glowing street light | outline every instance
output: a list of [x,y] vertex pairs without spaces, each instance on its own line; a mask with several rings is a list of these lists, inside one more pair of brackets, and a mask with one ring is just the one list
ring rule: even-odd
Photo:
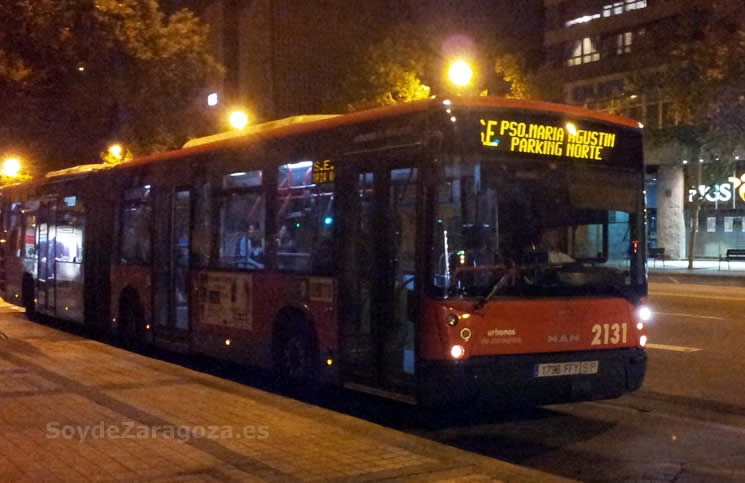
[[21,164],[19,158],[12,157],[5,160],[2,166],[2,171],[1,169],[2,174],[8,177],[17,177],[19,172],[21,168]]
[[236,129],[241,130],[248,124],[248,117],[245,112],[239,111],[233,111],[230,115],[230,122],[232,126]]
[[451,81],[456,85],[462,87],[467,86],[471,81],[473,74],[471,67],[464,61],[460,60],[452,64],[449,70],[448,74]]
[[119,144],[115,144],[111,146],[110,146],[108,150],[109,154],[114,158],[118,160],[121,160],[123,155],[123,149],[121,145]]

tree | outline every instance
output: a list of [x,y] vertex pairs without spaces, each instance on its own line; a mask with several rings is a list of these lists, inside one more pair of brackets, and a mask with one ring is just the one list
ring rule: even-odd
[[[742,9],[739,2],[717,1],[705,8],[693,9],[684,15],[643,34],[635,46],[639,51],[637,70],[628,78],[626,100],[615,107],[620,110],[627,106],[631,97],[644,94],[666,103],[669,114],[665,127],[649,126],[645,127],[646,149],[650,153],[663,146],[676,145],[678,161],[688,160],[687,179],[697,185],[709,186],[728,178],[737,151],[742,149],[742,134],[745,130],[745,65],[742,61],[745,56],[745,34]],[[701,193],[691,199],[687,206],[691,222],[688,247],[688,268],[692,270],[698,220],[705,194]]]
[[413,25],[404,24],[391,29],[383,38],[369,44],[361,49],[363,53],[351,62],[340,91],[334,93],[334,97],[329,99],[327,103],[330,110],[355,110],[412,101],[429,97],[431,88],[424,80],[431,63],[432,54],[425,39]]
[[0,104],[0,145],[9,146],[27,158],[35,158],[48,169],[92,162],[109,142],[117,139],[138,155],[176,147],[201,128],[194,101],[197,90],[209,75],[219,73],[221,68],[207,52],[207,27],[189,10],[181,10],[169,15],[163,14],[155,0],[11,0],[0,3]]
[[510,54],[496,54],[495,69],[498,78],[503,80],[503,93],[505,97],[517,99],[552,101],[561,99],[561,84],[551,80],[551,73],[547,66],[531,67],[525,57],[520,57]]

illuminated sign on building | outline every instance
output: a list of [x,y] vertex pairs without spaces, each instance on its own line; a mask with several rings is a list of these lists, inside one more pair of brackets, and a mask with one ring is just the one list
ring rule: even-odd
[[704,199],[707,201],[714,203],[727,202],[733,199],[733,193],[736,189],[740,198],[745,202],[745,173],[738,177],[728,177],[728,183],[717,184],[712,186],[700,185],[697,189],[693,188],[689,189],[689,202],[693,202],[696,195],[700,200]]
[[740,197],[745,202],[745,174],[742,174],[739,178],[735,177],[730,177],[728,180],[732,185],[737,190]]
[[486,147],[521,153],[598,160],[605,159],[607,152],[615,147],[616,141],[616,134],[600,131],[575,129],[574,125],[567,124],[567,128],[536,123],[505,120],[493,120],[481,119],[481,144]]

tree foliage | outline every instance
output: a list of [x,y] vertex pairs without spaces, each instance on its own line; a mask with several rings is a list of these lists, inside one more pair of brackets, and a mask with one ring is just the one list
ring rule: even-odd
[[504,96],[510,98],[532,100],[555,101],[561,99],[561,88],[560,84],[551,80],[550,71],[547,66],[532,68],[525,58],[509,54],[496,54],[495,73],[504,83]]
[[704,9],[692,9],[688,14],[674,19],[668,26],[648,31],[640,43],[639,67],[632,75],[628,88],[631,92],[647,94],[662,100],[670,106],[671,118],[663,130],[649,125],[646,133],[649,139],[665,142],[673,140],[688,148],[692,155],[708,160],[731,160],[745,128],[745,62],[745,36],[743,12],[732,2],[720,1]]
[[431,55],[423,35],[412,25],[404,24],[391,29],[383,38],[373,42],[362,49],[363,53],[351,63],[340,90],[334,93],[334,98],[328,102],[332,110],[355,110],[412,101],[429,97],[431,88],[424,80],[431,62]]
[[166,16],[155,0],[11,0],[0,3],[0,98],[3,108],[0,112],[0,142],[27,157],[35,157],[48,168],[58,168],[92,161],[109,142],[117,140],[139,155],[177,146],[198,126],[194,111],[196,90],[210,74],[219,72],[221,68],[207,52],[207,27],[191,12],[185,9]]

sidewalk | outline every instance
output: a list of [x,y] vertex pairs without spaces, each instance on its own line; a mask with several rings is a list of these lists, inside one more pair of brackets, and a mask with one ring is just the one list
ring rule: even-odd
[[720,263],[716,260],[694,260],[693,271],[688,271],[688,260],[665,260],[664,265],[662,261],[653,261],[651,258],[648,262],[649,281],[653,283],[657,282],[705,284],[736,286],[745,286],[745,261],[730,262],[729,268],[727,262]]
[[533,482],[566,481],[560,478],[453,448],[348,416],[99,343],[25,320],[22,310],[0,301],[0,481],[237,481],[466,481],[470,482],[493,481]]

